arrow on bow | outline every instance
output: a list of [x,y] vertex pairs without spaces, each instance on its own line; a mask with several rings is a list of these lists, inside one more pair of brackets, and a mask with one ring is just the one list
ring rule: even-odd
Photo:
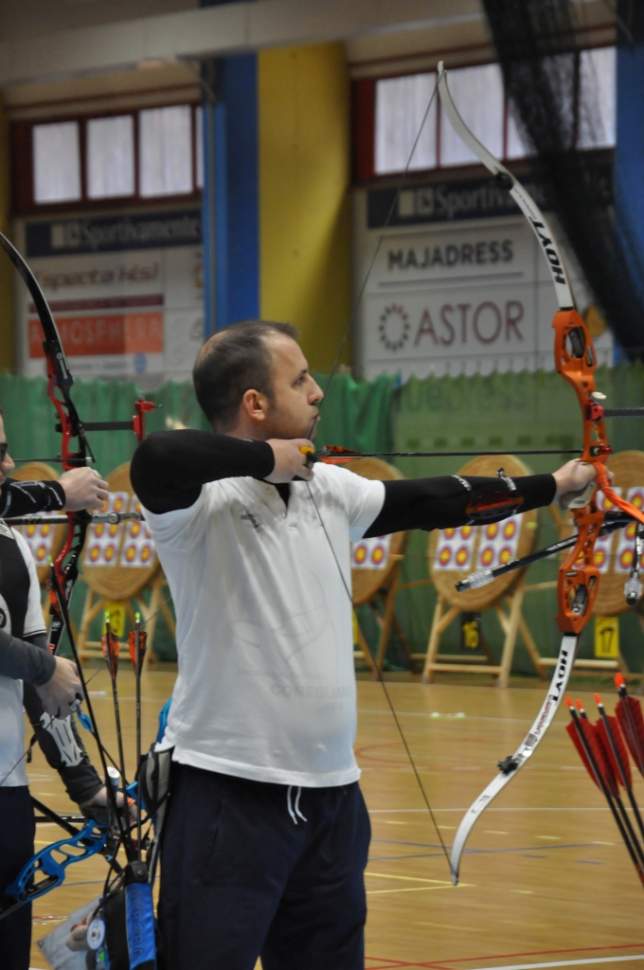
[[581,410],[583,443],[580,459],[593,465],[596,472],[596,487],[583,506],[572,509],[578,538],[573,548],[560,566],[558,578],[558,623],[562,638],[552,678],[544,701],[529,731],[514,753],[499,762],[499,772],[467,810],[457,830],[450,854],[450,865],[454,884],[458,883],[461,857],[472,828],[483,812],[534,752],[552,722],[563,697],[571,673],[580,634],[590,619],[598,590],[599,571],[594,562],[594,547],[604,525],[605,512],[598,508],[596,498],[600,490],[614,506],[640,523],[644,523],[644,513],[615,493],[610,484],[605,464],[612,451],[603,422],[608,413],[601,403],[604,398],[595,388],[596,357],[590,331],[576,309],[569,279],[553,234],[542,212],[521,184],[481,143],[465,124],[450,95],[445,67],[441,61],[438,66],[438,87],[441,103],[455,131],[514,200],[530,225],[548,265],[555,291],[558,309],[553,318],[555,369],[574,389]]

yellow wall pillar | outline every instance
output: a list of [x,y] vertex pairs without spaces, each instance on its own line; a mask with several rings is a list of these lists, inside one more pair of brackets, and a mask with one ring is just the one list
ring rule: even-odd
[[[15,369],[15,336],[12,265],[4,254],[0,254],[0,372]],[[7,234],[9,230],[10,196],[9,167],[9,125],[2,101],[0,96],[0,231]]]
[[[303,349],[313,370],[329,372],[351,323],[351,228],[349,190],[350,178],[350,87],[344,47],[335,44],[261,51],[258,61],[259,107],[260,308],[263,319],[291,322],[300,329]],[[342,361],[347,362],[350,352],[350,334],[342,347]]]

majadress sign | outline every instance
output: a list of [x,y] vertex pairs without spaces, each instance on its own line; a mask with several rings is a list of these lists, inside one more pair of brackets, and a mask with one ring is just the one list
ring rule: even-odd
[[[373,261],[356,320],[357,364],[367,379],[382,373],[398,373],[403,377],[553,368],[551,319],[556,309],[554,289],[540,245],[507,194],[486,179],[464,183],[424,186],[395,193],[393,189],[357,193],[354,200],[356,293]],[[590,295],[559,235],[556,239],[566,258],[581,313],[590,306]],[[608,332],[595,336],[601,363],[612,363],[612,343]]]

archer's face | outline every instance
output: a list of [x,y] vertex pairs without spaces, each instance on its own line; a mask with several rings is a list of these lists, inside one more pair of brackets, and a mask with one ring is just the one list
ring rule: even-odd
[[266,339],[271,353],[272,361],[271,375],[272,379],[272,398],[268,406],[264,434],[268,437],[291,439],[301,437],[313,439],[319,416],[319,405],[324,395],[321,389],[310,373],[307,361],[298,343],[286,335],[275,334]]
[[[4,481],[15,467],[14,461],[8,451],[6,453],[0,462],[0,484]],[[0,415],[0,445],[6,444],[6,436],[3,417]]]

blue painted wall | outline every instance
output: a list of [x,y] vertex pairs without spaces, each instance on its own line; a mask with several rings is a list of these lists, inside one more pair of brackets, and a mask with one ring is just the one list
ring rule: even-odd
[[[203,141],[204,163],[203,225],[205,305],[205,336],[235,321],[259,316],[259,266],[257,58],[254,53],[220,58],[202,66],[208,82],[204,103],[204,128]],[[201,6],[213,6],[233,0],[201,0]]]

